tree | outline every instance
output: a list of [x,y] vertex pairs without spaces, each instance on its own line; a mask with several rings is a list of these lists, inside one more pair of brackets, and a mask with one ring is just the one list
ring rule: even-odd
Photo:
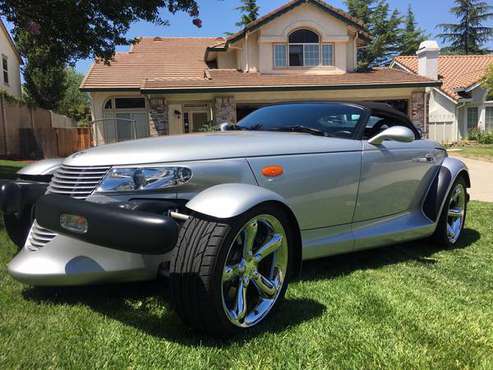
[[450,45],[443,49],[451,53],[466,54],[481,54],[489,52],[482,47],[493,37],[493,27],[486,27],[486,23],[493,15],[493,7],[486,2],[481,0],[455,0],[456,5],[449,10],[458,18],[458,24],[441,24],[437,26],[442,32],[437,36]]
[[493,64],[490,64],[486,75],[483,81],[482,85],[484,88],[488,90],[488,95],[487,99],[489,100],[493,100]]
[[256,0],[242,0],[242,5],[236,8],[236,9],[241,11],[242,15],[241,16],[241,20],[235,24],[238,27],[245,27],[245,26],[258,18],[260,7],[256,4]]
[[71,67],[65,68],[65,90],[64,95],[58,106],[57,112],[72,118],[79,122],[89,122],[91,116],[90,114],[89,97],[86,93],[80,91],[79,87],[84,77],[84,75],[77,72]]
[[199,17],[199,7],[196,0],[125,0],[103,1],[77,0],[0,0],[0,12],[8,21],[13,23],[15,36],[27,31],[31,36],[39,49],[49,49],[51,59],[71,64],[77,60],[97,56],[108,62],[114,54],[116,45],[127,45],[135,41],[124,36],[132,23],[138,20],[143,20],[165,25],[167,21],[160,16],[159,10],[164,7],[172,14],[181,11],[187,12],[193,19],[193,23],[198,27],[202,26]]
[[388,64],[391,60],[398,52],[399,26],[401,22],[401,18],[397,9],[391,12],[388,3],[384,0],[346,0],[349,14],[363,21],[372,37],[370,43],[364,48],[359,49],[358,54],[358,68],[364,70],[375,66]]
[[411,5],[409,5],[408,12],[405,18],[404,23],[404,28],[402,31],[399,43],[398,44],[398,51],[400,55],[414,55],[418,49],[421,42],[425,41],[427,37],[422,29],[418,28],[417,25],[414,13],[412,9]]
[[45,109],[56,110],[60,101],[63,97],[65,90],[65,79],[64,64],[59,62],[52,52],[51,47],[45,46],[39,46],[29,33],[23,31],[16,34],[16,43],[20,52],[25,58],[26,62],[23,67],[23,73],[25,81],[24,88],[27,100]]

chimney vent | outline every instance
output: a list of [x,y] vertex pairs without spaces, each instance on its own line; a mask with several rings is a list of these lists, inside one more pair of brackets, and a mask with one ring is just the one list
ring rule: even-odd
[[418,74],[425,77],[429,78],[433,80],[438,80],[438,63],[440,52],[440,48],[437,42],[433,40],[428,40],[421,43],[417,52],[416,52],[418,60]]

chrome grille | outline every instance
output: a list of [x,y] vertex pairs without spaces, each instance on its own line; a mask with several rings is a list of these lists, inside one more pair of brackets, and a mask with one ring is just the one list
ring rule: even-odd
[[[47,190],[47,193],[62,194],[70,196],[76,199],[86,199],[96,188],[99,183],[110,168],[106,166],[83,167],[67,166],[61,166],[54,174]],[[57,234],[40,226],[34,221],[26,242],[26,247],[33,251],[37,251],[54,238]]]
[[85,167],[65,166],[61,166],[55,173],[46,192],[51,193],[68,195],[76,199],[86,199],[95,189],[110,167],[104,166]]
[[46,243],[50,242],[57,234],[52,232],[49,230],[39,226],[35,220],[28,235],[26,246],[27,248],[33,251],[36,251],[43,247]]

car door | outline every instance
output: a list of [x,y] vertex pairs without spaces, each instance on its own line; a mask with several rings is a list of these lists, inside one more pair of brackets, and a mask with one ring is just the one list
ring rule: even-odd
[[409,122],[402,118],[381,113],[375,113],[369,117],[363,140],[362,163],[358,198],[353,221],[357,222],[376,219],[403,213],[420,207],[423,196],[431,179],[443,157],[443,152],[435,148],[431,141],[417,140],[409,143],[386,140],[380,145],[373,145],[368,143],[368,139],[386,128],[397,125],[401,125],[411,128]]

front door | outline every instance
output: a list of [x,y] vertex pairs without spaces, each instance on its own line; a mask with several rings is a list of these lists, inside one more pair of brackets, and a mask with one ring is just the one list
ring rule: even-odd
[[207,104],[198,104],[196,105],[184,105],[184,112],[183,116],[184,132],[186,133],[190,133],[203,131],[207,131],[207,125],[210,121],[210,112]]

